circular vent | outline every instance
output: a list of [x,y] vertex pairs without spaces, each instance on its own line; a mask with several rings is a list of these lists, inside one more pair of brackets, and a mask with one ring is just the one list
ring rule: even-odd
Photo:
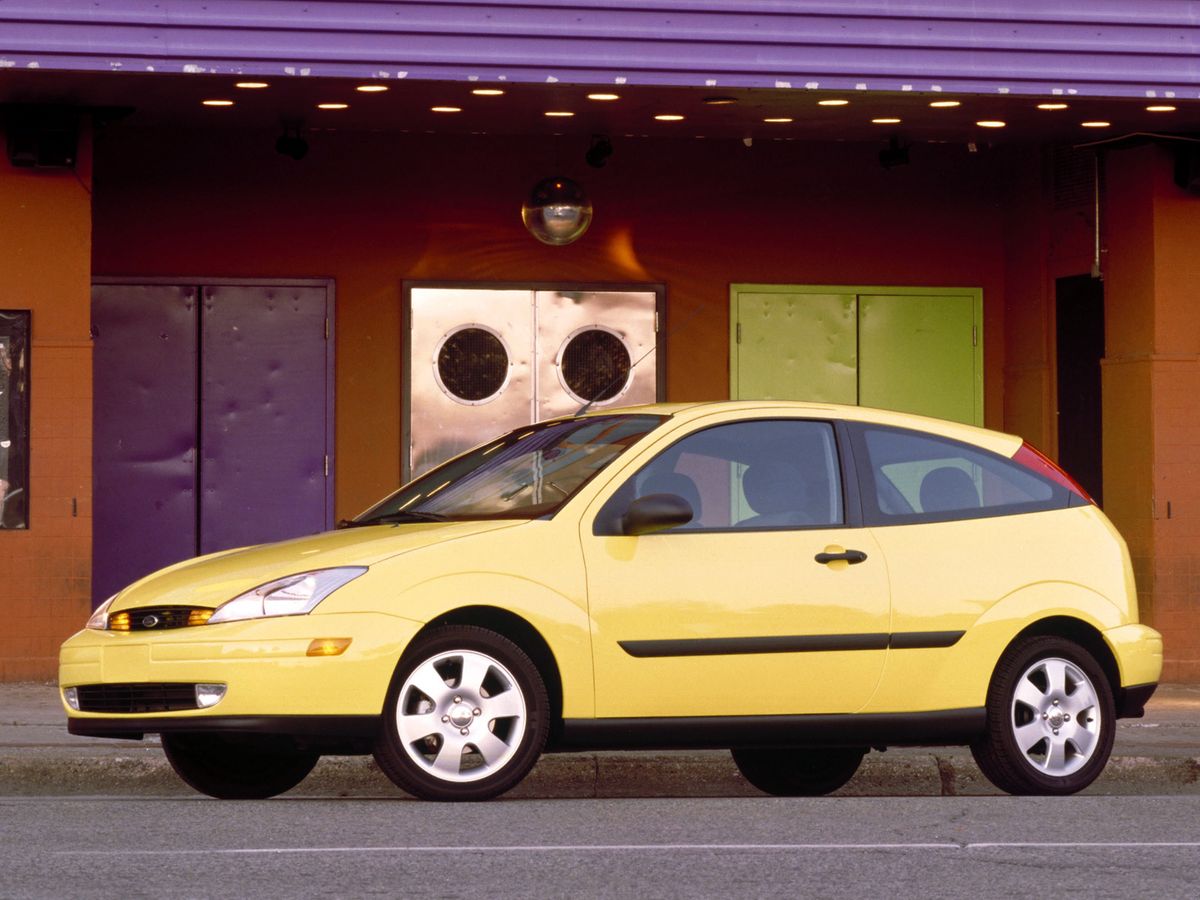
[[502,341],[490,331],[479,327],[467,327],[453,333],[443,341],[437,355],[437,372],[443,389],[455,399],[465,402],[479,402],[494,396],[504,385],[508,370],[509,358]]
[[610,331],[594,328],[580,332],[570,338],[563,350],[561,360],[561,373],[568,390],[580,400],[600,402],[611,399],[621,393],[627,385],[631,367],[630,355],[622,340]]

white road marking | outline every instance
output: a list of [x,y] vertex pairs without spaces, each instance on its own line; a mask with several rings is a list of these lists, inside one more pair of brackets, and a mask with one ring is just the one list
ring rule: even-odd
[[336,853],[462,853],[612,852],[723,851],[919,850],[1062,849],[1200,849],[1200,841],[1165,841],[1161,842],[993,842],[885,843],[695,844],[525,845],[493,845],[489,846],[435,845],[333,847],[283,847],[143,850],[60,850],[55,855],[82,856],[110,856],[249,855]]

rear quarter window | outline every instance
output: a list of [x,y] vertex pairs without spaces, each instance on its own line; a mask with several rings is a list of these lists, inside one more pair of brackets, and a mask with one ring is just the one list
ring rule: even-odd
[[853,425],[851,431],[856,463],[862,483],[863,511],[867,524],[882,525],[955,520],[1021,514],[1069,507],[1071,494],[1060,485],[1004,457],[975,446],[911,430],[877,426]]

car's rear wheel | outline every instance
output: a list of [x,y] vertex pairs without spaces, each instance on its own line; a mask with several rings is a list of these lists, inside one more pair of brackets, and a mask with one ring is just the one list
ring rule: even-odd
[[319,759],[319,753],[298,748],[289,737],[262,735],[167,734],[162,735],[162,745],[169,763],[182,780],[199,792],[221,799],[265,799],[282,793],[298,785],[311,771]]
[[761,791],[777,796],[819,796],[833,792],[845,785],[858,770],[867,748],[738,748],[731,751],[736,765],[745,779]]
[[384,707],[384,721],[374,754],[381,769],[401,788],[419,798],[433,800],[485,800],[506,792],[522,780],[534,766],[544,746],[548,730],[549,703],[544,682],[535,664],[515,643],[490,630],[472,626],[443,626],[427,632],[405,653],[398,666]]
[[993,676],[987,699],[987,731],[972,746],[972,753],[984,775],[999,789],[1015,794],[1068,795],[1086,788],[1101,774],[1110,756],[1115,732],[1115,711],[1111,686],[1096,661],[1084,648],[1063,638],[1036,635],[1016,643],[1001,660]]

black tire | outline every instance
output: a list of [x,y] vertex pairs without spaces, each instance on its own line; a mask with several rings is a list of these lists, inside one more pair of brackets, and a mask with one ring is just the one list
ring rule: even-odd
[[999,789],[1017,795],[1070,795],[1087,787],[1101,774],[1112,751],[1116,720],[1112,688],[1102,669],[1086,649],[1069,640],[1048,636],[1033,636],[1016,642],[1001,659],[992,678],[987,697],[987,730],[970,748],[983,774]]
[[407,649],[396,668],[383,710],[383,725],[373,753],[379,766],[398,787],[421,799],[441,801],[475,801],[493,798],[515,787],[535,765],[546,742],[549,723],[549,701],[542,676],[527,654],[513,642],[490,630],[473,626],[444,626],[429,630]]
[[319,759],[318,753],[297,748],[290,738],[280,736],[187,734],[169,734],[162,734],[162,745],[169,763],[182,780],[201,793],[220,799],[264,799],[286,792],[300,783],[311,771]]
[[731,751],[735,763],[746,780],[763,792],[777,796],[791,797],[824,795],[837,790],[846,784],[858,770],[867,748],[832,748],[738,748]]

